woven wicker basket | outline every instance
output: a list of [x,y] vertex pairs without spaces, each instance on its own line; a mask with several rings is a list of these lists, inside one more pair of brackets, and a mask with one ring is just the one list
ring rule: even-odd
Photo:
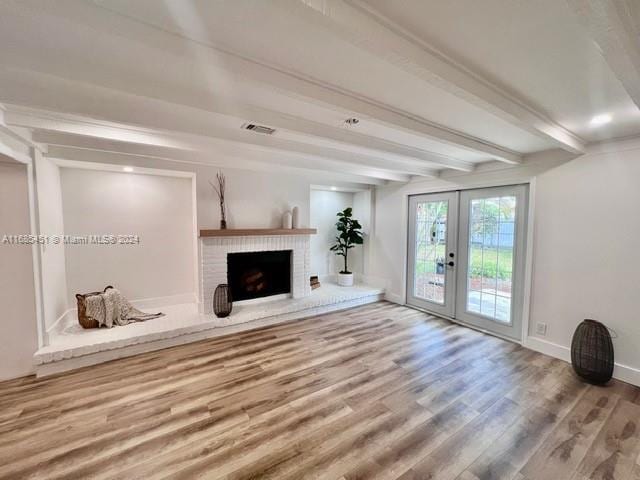
[[232,305],[231,292],[228,284],[221,284],[216,287],[214,292],[213,303],[213,310],[217,317],[221,318],[226,317],[231,313],[232,309]]
[[108,286],[102,291],[94,292],[83,294],[76,294],[77,304],[78,321],[81,326],[86,329],[99,328],[100,324],[93,318],[86,315],[86,298],[91,296],[98,295],[107,291],[109,289],[114,287],[112,286]]
[[591,383],[600,385],[608,382],[612,377],[614,366],[614,350],[611,336],[606,326],[599,322],[591,319],[585,319],[577,328],[572,339],[571,352],[572,365],[576,373],[582,378]]

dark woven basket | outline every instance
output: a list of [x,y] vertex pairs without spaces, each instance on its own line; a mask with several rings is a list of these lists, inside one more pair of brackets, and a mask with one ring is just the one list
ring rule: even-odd
[[589,319],[585,319],[577,328],[572,339],[571,352],[572,365],[575,371],[580,377],[589,382],[595,384],[606,384],[612,377],[614,366],[614,352],[612,339],[608,330],[602,323]]
[[86,315],[86,300],[88,296],[98,295],[107,291],[109,289],[114,287],[108,286],[101,292],[94,292],[83,294],[76,294],[77,304],[78,323],[85,329],[99,328],[100,326],[97,320],[96,320],[91,317]]
[[221,284],[216,287],[213,298],[213,309],[216,316],[220,318],[227,317],[231,313],[232,309],[232,304],[231,293],[228,284]]

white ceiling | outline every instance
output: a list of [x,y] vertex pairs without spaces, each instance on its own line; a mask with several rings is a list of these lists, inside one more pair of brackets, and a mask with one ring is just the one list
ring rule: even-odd
[[[442,169],[472,171],[479,162],[520,163],[525,154],[558,147],[579,155],[588,143],[640,134],[640,52],[638,10],[633,0],[458,0],[449,3],[438,0],[228,0],[212,2],[205,0],[93,0],[6,0],[0,4],[0,101],[6,106],[5,121],[10,127],[26,127],[57,156],[78,159],[78,149],[149,157],[150,167],[156,158],[250,168],[274,166],[311,175],[321,172],[338,180],[366,184],[408,180],[414,176],[437,176]],[[272,137],[240,129],[248,121],[277,128]],[[589,124],[592,116],[608,112],[613,122],[598,129]],[[345,118],[358,117],[358,126],[344,126]]]
[[[404,0],[400,2],[389,2],[385,0],[367,0],[369,4],[425,41],[444,50],[477,73],[512,91],[529,104],[544,111],[560,124],[589,142],[602,137],[617,137],[637,134],[640,130],[640,112],[607,64],[597,45],[582,26],[568,2],[560,0],[510,1],[496,0],[439,2],[437,10],[429,7],[434,3],[421,0]],[[615,117],[615,122],[600,130],[595,130],[589,126],[590,118],[600,112],[611,112]]]

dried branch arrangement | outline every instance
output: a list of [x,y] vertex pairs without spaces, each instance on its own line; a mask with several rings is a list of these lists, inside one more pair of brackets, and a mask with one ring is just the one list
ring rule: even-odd
[[209,182],[219,199],[220,207],[221,218],[220,223],[220,229],[226,229],[226,211],[225,198],[226,180],[225,176],[221,171],[216,174],[217,181],[217,185],[209,179]]

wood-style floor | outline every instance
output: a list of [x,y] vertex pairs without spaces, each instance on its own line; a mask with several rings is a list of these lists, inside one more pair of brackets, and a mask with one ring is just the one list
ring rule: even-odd
[[254,478],[301,479],[451,479],[640,480],[638,461],[640,450],[640,390],[618,381],[603,389],[578,382],[568,364],[398,305],[379,303],[343,312],[284,324],[133,357],[42,380],[28,378],[0,384],[0,477],[8,479],[37,478],[55,479]]

